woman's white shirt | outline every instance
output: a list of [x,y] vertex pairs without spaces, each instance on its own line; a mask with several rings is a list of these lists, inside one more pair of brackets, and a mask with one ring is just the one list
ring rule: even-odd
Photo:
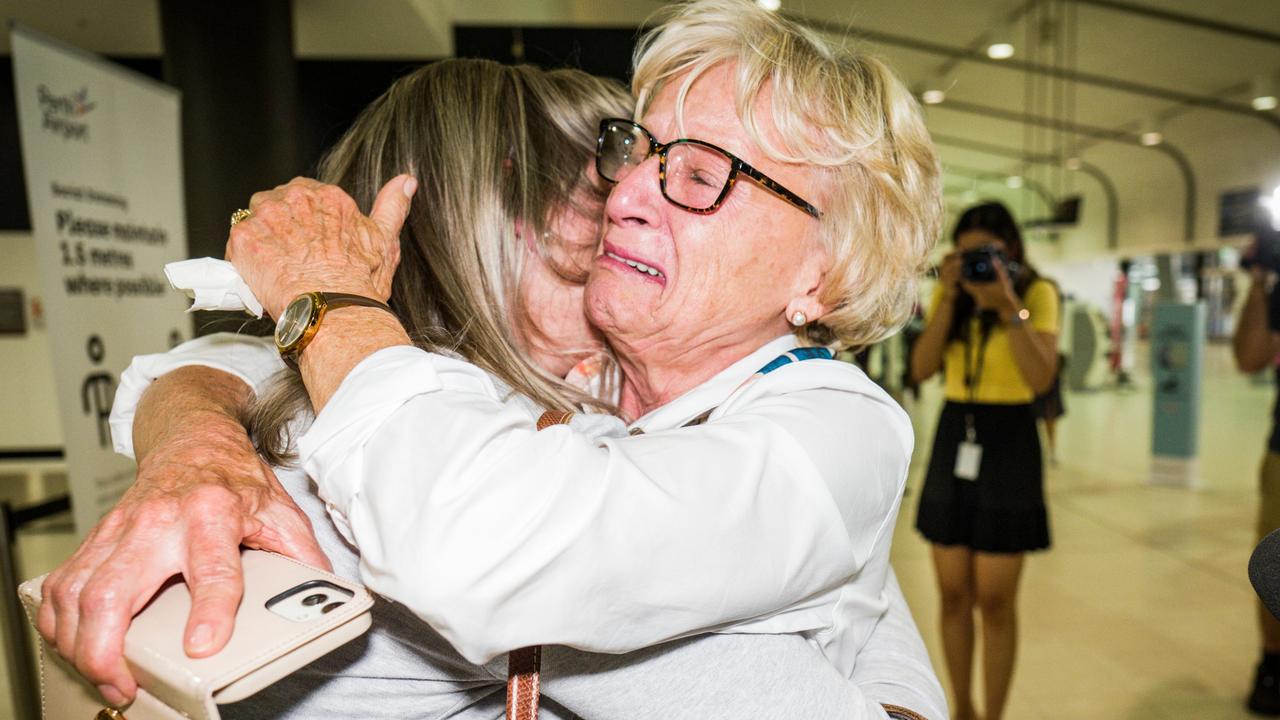
[[[850,677],[869,704],[851,703],[850,711],[856,716],[883,717],[876,709],[879,703],[904,705],[923,712],[926,717],[946,717],[948,713],[943,692],[905,601],[890,568],[884,589],[887,606]],[[255,392],[261,390],[270,376],[284,367],[270,340],[231,334],[220,334],[194,339],[167,353],[137,356],[122,375],[110,419],[116,450],[132,457],[132,423],[138,402],[150,383],[168,372],[184,366],[197,365],[212,367],[242,378]],[[728,382],[713,387],[703,386],[680,400],[687,408],[699,407],[738,388],[727,389]],[[702,413],[706,409],[672,414],[657,411],[643,420],[651,430],[665,425],[684,425],[683,415]],[[605,433],[597,423],[608,418],[577,416],[574,423],[587,432]],[[571,676],[563,679],[550,678],[549,690],[559,689],[572,696],[575,681]],[[384,652],[373,660],[373,675],[392,675],[385,656],[396,654]],[[837,636],[838,619],[825,634],[828,652],[847,643],[833,642]],[[308,502],[304,481],[298,488],[290,488],[301,502]],[[339,545],[328,550],[344,563],[349,558]],[[594,683],[582,697],[596,699],[599,690]],[[636,682],[634,674],[618,677],[623,682]],[[319,531],[323,522],[319,517],[311,518]],[[818,633],[806,633],[816,645]],[[713,653],[723,651],[718,645],[707,649]],[[518,397],[507,400],[525,406]],[[846,666],[852,659],[844,658],[841,664]],[[536,417],[536,408],[527,407]],[[355,577],[354,567],[347,574]]]
[[[361,549],[363,574],[370,587],[411,607],[475,663],[528,644],[560,644],[598,652],[624,652],[704,631],[805,633],[847,677],[857,653],[885,608],[883,589],[890,541],[913,444],[906,414],[856,367],[826,359],[797,362],[752,380],[753,373],[795,344],[785,336],[763,346],[698,388],[632,424],[645,434],[598,441],[563,427],[537,432],[527,410],[508,403],[489,375],[467,363],[404,346],[378,351],[356,367],[298,443],[302,464]],[[708,422],[692,429],[680,427],[714,406]]]
[[[341,527],[361,548],[361,574],[371,588],[414,609],[473,662],[484,662],[514,647],[554,643],[600,652],[624,652],[699,632],[803,633],[847,678],[856,656],[887,604],[884,588],[889,546],[911,451],[912,431],[905,413],[857,368],[836,361],[808,360],[753,378],[754,371],[795,345],[785,336],[767,344],[696,389],[633,423],[644,435],[599,440],[563,427],[536,433],[530,410],[469,363],[405,347],[380,351],[358,365],[299,442],[302,460]],[[281,365],[266,345],[254,369],[223,367],[257,386]],[[681,427],[714,406],[716,412],[700,427]],[[118,399],[113,424],[130,422],[130,414]]]

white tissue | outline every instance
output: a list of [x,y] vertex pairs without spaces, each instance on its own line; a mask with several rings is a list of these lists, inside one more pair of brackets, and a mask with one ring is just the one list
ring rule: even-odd
[[207,257],[165,264],[164,271],[173,288],[183,291],[193,302],[188,312],[199,310],[243,310],[259,318],[263,316],[263,307],[233,266],[227,261]]

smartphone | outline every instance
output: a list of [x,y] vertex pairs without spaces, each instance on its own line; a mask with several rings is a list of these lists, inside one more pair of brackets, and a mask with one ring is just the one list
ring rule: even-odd
[[[186,584],[178,578],[167,583],[133,620],[125,640],[125,658],[139,685],[138,699],[123,713],[132,720],[178,717],[217,719],[216,705],[242,700],[369,630],[373,596],[363,587],[277,554],[243,549],[244,593],[231,639],[220,652],[208,658],[189,658],[183,649],[183,634],[192,602]],[[104,707],[98,692],[41,640],[41,674],[45,718],[91,718]],[[41,577],[23,583],[19,591],[32,619],[40,604]]]

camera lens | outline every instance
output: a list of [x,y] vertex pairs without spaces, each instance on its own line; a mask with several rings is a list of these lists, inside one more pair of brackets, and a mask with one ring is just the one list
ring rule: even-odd
[[322,608],[322,613],[326,614],[341,607],[345,603],[339,602],[333,602],[326,605]]
[[328,596],[321,593],[313,594],[306,597],[302,600],[302,604],[309,607],[321,604],[328,600]]

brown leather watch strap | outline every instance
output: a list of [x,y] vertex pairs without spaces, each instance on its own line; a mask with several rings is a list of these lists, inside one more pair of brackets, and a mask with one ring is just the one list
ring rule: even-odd
[[292,369],[297,370],[300,356],[317,334],[325,316],[329,311],[351,306],[359,306],[376,308],[394,314],[393,310],[385,303],[368,297],[348,293],[330,292],[310,292],[298,296],[290,305],[305,297],[309,297],[314,305],[314,311],[301,335],[293,342],[287,346],[281,346],[277,328],[276,344],[283,360]]
[[317,293],[322,297],[329,309],[335,309],[350,306],[361,306],[377,308],[392,312],[390,308],[386,303],[363,296],[348,293],[328,292]]
[[[508,674],[506,704],[506,720],[537,720],[540,696],[540,670],[541,646],[532,646],[510,651],[508,657]],[[555,411],[547,410],[539,417],[536,426],[539,431],[555,425],[568,424],[575,413],[571,411]]]

